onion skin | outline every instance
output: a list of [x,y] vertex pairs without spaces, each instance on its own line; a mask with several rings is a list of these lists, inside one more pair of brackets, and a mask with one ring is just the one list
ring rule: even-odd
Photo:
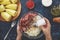
[[60,17],[55,17],[57,18],[53,18],[53,21],[59,23],[60,23]]

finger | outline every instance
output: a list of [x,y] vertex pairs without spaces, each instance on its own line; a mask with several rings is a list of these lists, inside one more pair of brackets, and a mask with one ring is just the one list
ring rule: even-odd
[[24,27],[22,27],[22,31],[25,32],[26,30],[26,28]]
[[43,26],[38,27],[42,30],[46,29],[43,27],[45,26]]
[[44,18],[46,22],[46,26],[49,27],[50,27],[50,23],[48,19],[46,18]]
[[17,28],[17,32],[21,30],[20,29],[18,25]]
[[18,25],[17,28],[17,34],[21,34],[21,30],[20,32],[21,29]]

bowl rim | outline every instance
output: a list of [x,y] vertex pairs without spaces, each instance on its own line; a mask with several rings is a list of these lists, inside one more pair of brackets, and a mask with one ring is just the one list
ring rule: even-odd
[[[30,39],[37,39],[42,37],[43,35],[42,31],[37,35],[40,35],[35,37],[29,36],[28,36],[23,32],[22,31],[22,35]],[[19,25],[20,20],[24,15],[18,20],[17,25],[18,27]],[[43,17],[40,13],[37,12],[37,13]],[[31,10],[30,12],[32,12]]]

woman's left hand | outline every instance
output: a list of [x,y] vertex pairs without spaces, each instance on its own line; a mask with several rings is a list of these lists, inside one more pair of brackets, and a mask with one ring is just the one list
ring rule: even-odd
[[21,39],[22,35],[21,28],[20,26],[17,26],[17,36],[16,40],[23,40]]

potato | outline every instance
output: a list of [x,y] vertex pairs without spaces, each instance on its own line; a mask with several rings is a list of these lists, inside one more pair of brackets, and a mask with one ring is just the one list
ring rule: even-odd
[[1,5],[1,1],[0,3]]
[[6,8],[2,5],[0,5],[0,12],[4,11],[5,9]]
[[17,4],[8,4],[10,5],[6,5],[6,8],[14,10],[18,9],[17,8]]
[[12,3],[8,0],[3,0],[1,3],[1,4],[6,5],[10,4]]
[[12,17],[11,15],[10,15],[6,12],[2,12],[1,15],[2,18],[6,20],[4,21],[10,21]]
[[0,0],[0,2],[2,1],[4,0]]
[[15,15],[16,17],[16,11],[15,10],[7,9],[6,8],[6,12],[10,14],[10,15],[14,17]]
[[0,4],[1,6],[1,2],[0,0]]
[[17,3],[17,0],[11,0],[12,3]]

